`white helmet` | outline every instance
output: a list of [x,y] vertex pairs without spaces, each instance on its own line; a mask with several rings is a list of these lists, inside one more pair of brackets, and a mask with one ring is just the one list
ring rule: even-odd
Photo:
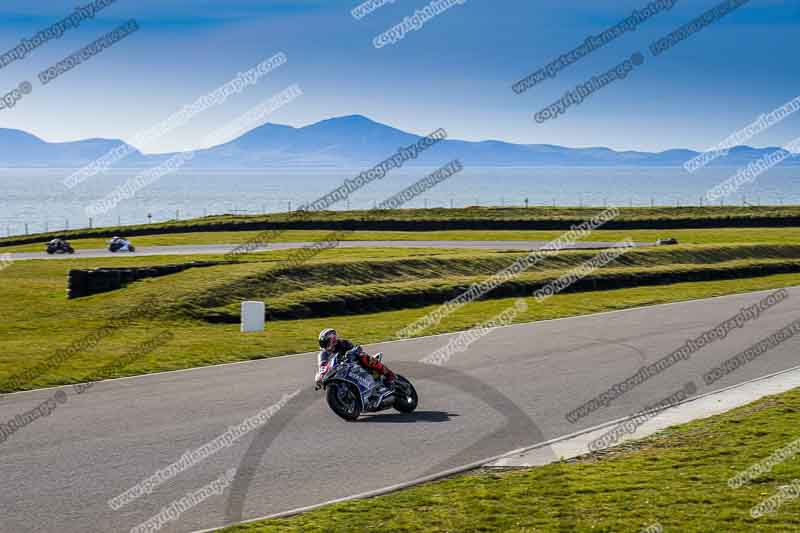
[[332,328],[326,328],[320,332],[318,339],[320,348],[326,349],[328,345],[331,338],[337,335],[336,331]]

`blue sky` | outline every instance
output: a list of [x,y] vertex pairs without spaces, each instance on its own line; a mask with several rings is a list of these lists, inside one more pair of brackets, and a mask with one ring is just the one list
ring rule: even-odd
[[[672,10],[660,14],[521,96],[510,90],[513,83],[644,6],[648,1],[609,1],[469,0],[443,13],[395,44],[376,50],[372,39],[429,2],[424,0],[396,0],[359,21],[349,13],[360,1],[118,0],[96,17],[0,71],[0,94],[12,90],[24,79],[34,83],[33,91],[11,109],[0,110],[0,127],[24,129],[52,142],[97,137],[132,139],[134,135],[279,51],[286,52],[289,62],[254,86],[145,148],[148,153],[194,148],[206,134],[295,82],[305,94],[271,116],[268,121],[299,126],[334,116],[360,114],[420,135],[444,126],[453,138],[649,150],[683,147],[703,150],[764,113],[800,95],[800,63],[795,56],[800,29],[800,1],[754,0],[658,57],[650,56],[646,46],[719,2],[700,0],[679,0]],[[0,53],[72,12],[77,2],[6,0],[0,7]],[[578,84],[616,65],[636,51],[647,52],[645,64],[552,122],[537,124],[531,116]],[[35,79],[38,73],[132,17],[142,29],[44,87]],[[756,137],[750,144],[757,146],[780,145],[800,135],[800,113]]]

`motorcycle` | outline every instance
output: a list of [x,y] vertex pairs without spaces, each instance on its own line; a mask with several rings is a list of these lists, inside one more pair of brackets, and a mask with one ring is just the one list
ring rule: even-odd
[[120,252],[135,252],[135,248],[128,240],[124,239],[112,239],[109,243],[109,251],[113,253]]
[[51,255],[56,254],[73,254],[74,250],[71,245],[67,242],[59,239],[55,239],[50,241],[47,245],[46,252]]
[[[418,405],[417,393],[411,382],[401,375],[396,375],[393,389],[387,388],[380,379],[376,379],[371,371],[363,367],[356,359],[361,347],[357,347],[347,352],[340,361],[338,355],[333,356],[326,367],[321,371],[322,375],[317,387],[325,390],[326,400],[332,411],[346,421],[356,421],[362,413],[383,411],[392,408],[402,413],[412,413]],[[377,353],[374,358],[382,360],[382,353]]]

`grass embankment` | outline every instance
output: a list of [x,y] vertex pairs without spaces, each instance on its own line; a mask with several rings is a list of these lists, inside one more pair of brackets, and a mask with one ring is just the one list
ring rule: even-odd
[[[239,303],[246,299],[266,300],[268,317],[272,319],[290,319],[365,313],[396,309],[406,309],[444,303],[510,265],[523,254],[461,252],[456,254],[440,253],[436,255],[362,260],[315,261],[275,273],[275,262],[214,267],[188,274],[197,290],[187,297],[178,297],[168,312],[216,322],[238,323],[240,319]],[[676,283],[676,282],[758,277],[773,274],[800,272],[800,245],[705,245],[631,250],[612,263],[567,288],[569,292]],[[596,251],[564,251],[555,254],[489,293],[488,298],[526,296],[595,256]]]
[[[15,263],[0,272],[0,371],[0,393],[84,381],[88,376],[109,378],[236,361],[314,350],[317,331],[332,324],[363,344],[393,339],[397,331],[435,309],[436,305],[360,314],[357,319],[313,318],[269,321],[264,334],[240,334],[238,325],[208,323],[185,314],[161,313],[155,318],[142,317],[102,338],[98,344],[77,352],[29,382],[9,387],[6,378],[52,358],[56,352],[102,328],[111,318],[135,307],[149,297],[154,297],[166,307],[183,306],[198,294],[245,280],[286,258],[289,251],[250,255],[246,264],[193,270],[170,276],[133,283],[123,290],[67,301],[65,291],[67,269],[99,266],[152,265],[185,261],[188,257],[116,257],[105,259],[78,259],[67,261],[28,261]],[[800,285],[800,274],[782,274],[746,279],[709,281],[557,295],[540,304],[529,297],[529,309],[514,320],[524,322],[795,285]],[[355,249],[324,251],[307,271],[310,278],[295,277],[282,280],[295,296],[305,298],[314,288],[313,283],[325,283],[323,273],[339,275],[342,268],[369,268],[370,263],[394,262],[395,272],[372,271],[375,277],[404,274],[406,260],[420,273],[434,263],[445,278],[453,273],[451,266],[482,264],[484,269],[512,262],[514,254],[446,250]],[[669,268],[671,261],[709,261],[712,248],[715,261],[790,261],[797,247],[755,246],[732,249],[725,247],[677,247],[637,250],[631,254],[645,253],[636,268]],[[511,306],[514,298],[498,298],[470,303],[421,334],[427,335],[469,328]],[[97,371],[164,329],[174,332],[173,340],[122,369]],[[559,269],[586,252],[563,252],[558,258]],[[334,277],[327,282],[333,285],[341,283]],[[215,259],[206,255],[192,259]]]
[[[74,239],[100,238],[120,234],[132,236],[212,232],[225,233],[243,231],[255,231],[275,228],[283,230],[323,230],[337,228],[374,231],[509,230],[552,230],[565,231],[573,224],[578,224],[601,212],[604,208],[533,207],[529,208],[473,207],[456,209],[420,209],[300,212],[250,216],[225,215],[161,223],[48,232],[44,234],[0,238],[0,248],[19,244],[42,243],[56,236]],[[732,207],[702,207],[620,208],[620,216],[608,222],[605,227],[609,229],[649,229],[723,227],[782,227],[800,224],[800,206],[772,207]],[[227,242],[219,239],[212,242]]]
[[[705,229],[597,230],[582,239],[586,241],[615,242],[630,237],[633,241],[653,243],[660,238],[675,237],[683,244],[693,244],[800,243],[800,227],[781,228],[727,228]],[[344,236],[343,241],[417,241],[428,240],[523,241],[551,241],[563,234],[563,230],[489,230],[483,231],[451,230],[426,232],[412,231],[355,231]],[[250,241],[259,235],[260,231],[225,231],[136,236],[135,243],[138,247],[156,246],[223,244],[235,245]],[[288,230],[278,235],[272,242],[314,242],[329,238],[329,230]],[[44,245],[38,241],[34,243],[6,246],[0,245],[0,253],[15,252],[44,252]],[[91,249],[106,248],[107,238],[89,238],[69,241],[77,249]]]
[[727,480],[798,438],[797,428],[800,423],[800,389],[776,396],[769,397],[724,414],[670,428],[651,437],[577,459],[536,468],[501,472],[481,471],[423,485],[386,496],[332,505],[288,519],[273,520],[225,529],[225,533],[358,532],[368,531],[465,533],[480,532],[637,532],[658,522],[665,532],[792,532],[800,530],[800,501],[784,503],[778,512],[753,520],[749,509],[776,493],[778,487],[800,477],[800,462],[796,457],[779,464],[770,472],[735,490],[728,487]]

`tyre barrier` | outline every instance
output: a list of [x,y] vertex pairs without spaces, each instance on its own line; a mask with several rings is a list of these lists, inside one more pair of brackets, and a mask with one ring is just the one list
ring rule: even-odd
[[144,279],[165,276],[181,272],[191,268],[215,266],[230,263],[222,261],[203,261],[186,263],[143,267],[123,268],[99,268],[87,270],[77,269],[70,270],[68,274],[67,295],[68,299],[79,298],[120,289],[130,283]]

